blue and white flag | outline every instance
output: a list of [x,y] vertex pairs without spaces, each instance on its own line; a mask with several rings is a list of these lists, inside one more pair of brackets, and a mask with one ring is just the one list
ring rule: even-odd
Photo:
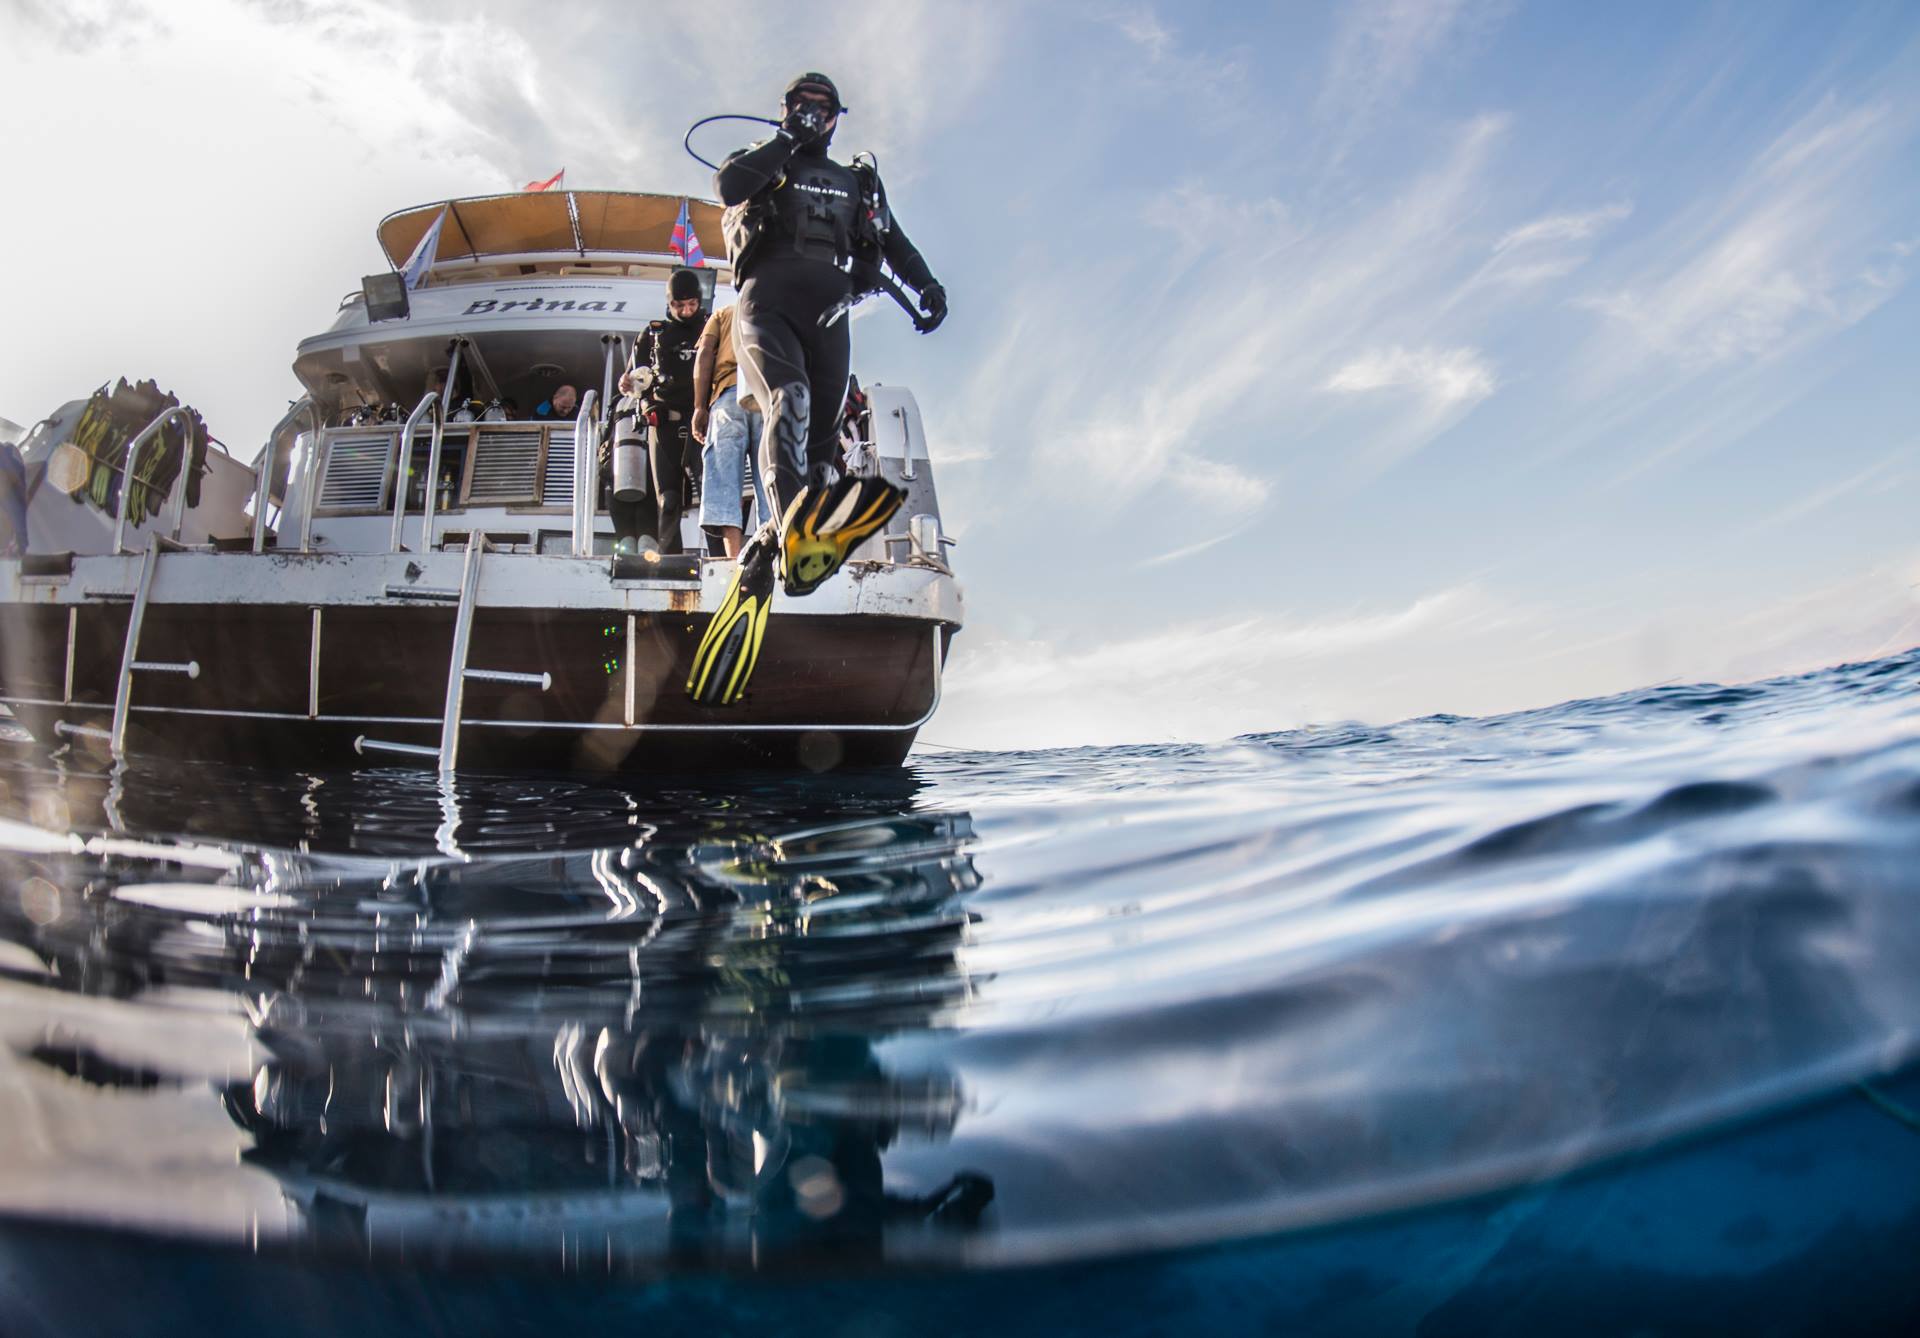
[[444,207],[419,241],[402,270],[405,288],[410,292],[416,288],[431,267],[437,255],[437,246],[442,227],[447,217],[448,210]]

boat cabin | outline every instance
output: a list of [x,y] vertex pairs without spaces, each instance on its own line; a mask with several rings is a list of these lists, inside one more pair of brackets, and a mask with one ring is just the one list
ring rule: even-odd
[[[331,328],[300,343],[293,369],[309,394],[275,433],[272,495],[287,516],[308,515],[302,535],[281,524],[280,544],[360,550],[386,546],[382,518],[401,511],[406,532],[419,530],[421,510],[442,514],[501,507],[513,518],[489,516],[487,527],[538,551],[561,551],[574,502],[577,429],[604,413],[638,331],[664,313],[666,279],[682,262],[670,248],[683,205],[696,240],[720,246],[720,206],[674,196],[605,191],[549,191],[452,200],[404,210],[382,221],[377,236],[394,272],[373,277],[343,299]],[[709,306],[731,300],[731,273],[722,260],[703,267]],[[436,226],[422,274],[410,291],[400,275]],[[433,414],[415,414],[428,392],[438,393],[441,439],[437,460],[432,459]],[[396,449],[410,419],[412,450],[403,470]],[[310,510],[299,502],[304,487],[315,489]],[[297,447],[305,468],[288,469]]]

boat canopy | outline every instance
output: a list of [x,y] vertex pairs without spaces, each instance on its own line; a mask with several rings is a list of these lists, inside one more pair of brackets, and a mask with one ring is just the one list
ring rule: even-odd
[[443,208],[448,214],[437,245],[436,261],[445,262],[545,253],[579,255],[614,252],[666,255],[682,201],[688,205],[690,222],[712,264],[725,265],[720,223],[721,207],[716,202],[679,196],[615,191],[543,191],[464,198],[418,206],[387,216],[378,227],[378,239],[393,267],[400,269]]

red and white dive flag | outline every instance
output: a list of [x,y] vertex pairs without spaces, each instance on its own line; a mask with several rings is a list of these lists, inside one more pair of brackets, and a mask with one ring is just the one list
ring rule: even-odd
[[523,192],[532,192],[545,191],[560,185],[564,177],[565,169],[563,168],[553,176],[543,181],[528,182],[523,188]]

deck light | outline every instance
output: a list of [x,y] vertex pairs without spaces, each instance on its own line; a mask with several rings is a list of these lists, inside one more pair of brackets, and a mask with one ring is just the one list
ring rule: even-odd
[[363,293],[369,322],[408,318],[410,312],[408,295],[403,274],[396,272],[363,277]]

